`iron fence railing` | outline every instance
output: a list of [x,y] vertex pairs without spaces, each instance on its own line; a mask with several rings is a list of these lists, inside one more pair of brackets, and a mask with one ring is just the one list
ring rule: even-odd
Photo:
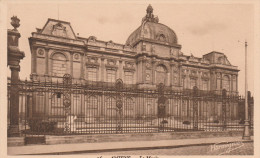
[[[19,90],[18,94],[20,98],[19,104],[20,112],[20,130],[25,134],[52,134],[56,135],[75,134],[112,133],[131,133],[154,132],[202,131],[243,130],[243,98],[235,93],[210,91],[202,91],[197,89],[189,90],[173,90],[169,87],[166,87],[161,84],[155,89],[141,89],[136,85],[125,85],[120,79],[115,83],[93,82],[85,82],[73,83],[69,75],[61,79],[64,82],[42,82],[22,81],[16,85],[8,84],[8,94],[12,86],[18,86]],[[253,126],[252,114],[250,114],[251,125]],[[9,100],[12,99],[8,96],[8,109],[10,108]],[[8,118],[11,112],[8,110]],[[250,113],[253,113],[253,107]]]

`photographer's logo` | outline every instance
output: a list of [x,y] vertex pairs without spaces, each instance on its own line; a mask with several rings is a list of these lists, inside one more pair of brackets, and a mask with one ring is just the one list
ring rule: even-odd
[[209,149],[209,153],[218,153],[216,154],[220,155],[224,154],[229,153],[234,150],[238,150],[237,149],[242,147],[244,146],[243,142],[219,142],[221,143],[216,143],[212,145],[210,145]]

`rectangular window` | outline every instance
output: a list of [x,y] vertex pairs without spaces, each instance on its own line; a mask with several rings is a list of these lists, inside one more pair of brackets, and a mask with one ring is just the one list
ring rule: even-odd
[[134,80],[133,76],[133,72],[125,72],[125,83],[128,84],[133,84],[133,78]]
[[88,74],[88,80],[93,81],[97,81],[97,68],[87,68]]
[[221,81],[220,79],[217,79],[217,89],[220,90],[221,88],[220,89]]
[[115,82],[116,78],[116,71],[111,69],[107,69],[107,82]]
[[190,79],[190,88],[193,89],[195,85],[196,86],[197,85],[196,82],[196,80],[194,79]]
[[202,81],[203,85],[202,86],[202,90],[208,90],[208,81]]
[[234,79],[233,82],[233,91],[237,91],[236,86],[236,79]]

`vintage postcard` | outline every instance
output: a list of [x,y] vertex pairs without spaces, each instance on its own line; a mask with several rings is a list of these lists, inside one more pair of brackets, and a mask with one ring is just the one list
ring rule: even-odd
[[257,109],[259,86],[257,67],[259,59],[259,1],[216,1],[212,0],[202,1],[63,1],[1,1],[1,50],[4,54],[1,58],[1,96],[3,124],[1,137],[8,141],[3,142],[2,154],[6,156],[41,156],[67,155],[104,158],[156,158],[178,156],[259,156],[257,149]]

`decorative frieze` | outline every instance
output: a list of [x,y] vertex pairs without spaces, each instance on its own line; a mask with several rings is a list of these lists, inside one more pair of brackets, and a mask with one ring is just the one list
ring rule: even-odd
[[98,62],[98,58],[96,57],[88,57],[86,62],[86,66],[89,67],[99,67],[100,64]]
[[73,56],[73,61],[77,61],[80,62],[80,54],[78,53],[74,53]]
[[107,64],[104,66],[107,68],[114,69],[118,69],[118,66],[116,64],[116,60],[112,59],[107,59]]
[[39,48],[37,51],[37,57],[45,57],[45,50],[43,48]]
[[202,72],[202,74],[201,79],[204,80],[209,80],[210,75],[208,75],[210,74],[206,72]]
[[195,70],[191,70],[190,75],[189,74],[190,78],[195,79],[199,78],[198,77],[197,71]]
[[135,71],[135,67],[133,66],[135,65],[134,62],[125,61],[125,66],[122,68],[125,70],[131,71]]

